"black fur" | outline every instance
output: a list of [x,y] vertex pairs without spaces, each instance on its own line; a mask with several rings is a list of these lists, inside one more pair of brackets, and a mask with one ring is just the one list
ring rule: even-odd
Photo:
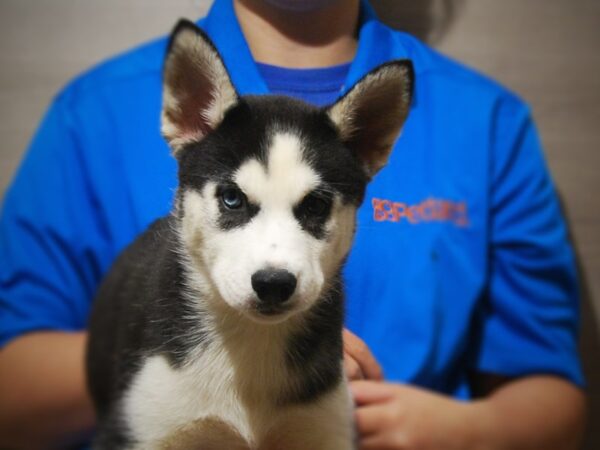
[[[183,298],[183,274],[177,250],[174,230],[176,218],[168,217],[157,221],[130,246],[119,257],[98,291],[95,301],[89,326],[90,337],[87,355],[87,366],[89,386],[96,408],[100,425],[97,438],[98,442],[109,439],[126,442],[127,432],[123,424],[116,419],[119,415],[119,400],[145,357],[157,354],[165,354],[173,366],[179,366],[184,360],[190,349],[203,341],[202,317],[197,314]],[[100,446],[100,448],[119,448],[110,446]],[[111,421],[104,421],[109,416]]]
[[341,332],[344,314],[341,276],[338,274],[328,290],[307,315],[305,328],[299,333],[292,335],[289,340],[286,357],[287,363],[293,372],[300,374],[300,381],[296,389],[288,393],[287,397],[282,399],[282,403],[297,403],[310,402],[336,386],[341,381],[342,371],[341,365],[343,346]]

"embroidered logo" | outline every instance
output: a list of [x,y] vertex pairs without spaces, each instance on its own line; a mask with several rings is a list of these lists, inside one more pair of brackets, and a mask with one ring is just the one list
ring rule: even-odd
[[411,205],[403,202],[394,202],[386,199],[372,198],[373,216],[374,220],[378,222],[388,221],[389,222],[399,222],[405,220],[411,224],[418,224],[430,222],[450,222],[459,227],[467,227],[469,224],[467,205],[465,201],[458,202],[433,198],[428,198],[420,203]]

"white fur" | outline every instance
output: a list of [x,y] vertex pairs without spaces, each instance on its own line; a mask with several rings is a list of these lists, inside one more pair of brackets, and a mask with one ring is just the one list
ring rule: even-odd
[[256,160],[251,160],[239,168],[234,177],[238,185],[252,202],[260,202],[261,207],[272,212],[279,210],[289,210],[291,206],[299,201],[319,184],[320,176],[302,160],[302,140],[297,136],[290,133],[278,133],[273,136],[271,146],[268,152],[268,164],[266,169]]
[[251,448],[261,448],[261,443],[276,436],[282,430],[287,430],[285,437],[291,443],[288,449],[318,448],[322,450],[348,450],[352,448],[351,399],[345,383],[340,383],[335,389],[309,404],[282,407],[276,404],[277,399],[272,393],[294,381],[293,374],[287,373],[283,359],[284,336],[289,332],[289,325],[258,328],[241,317],[228,316],[221,322],[214,322],[209,346],[201,350],[191,363],[179,369],[173,369],[162,355],[149,358],[135,378],[125,397],[123,408],[133,437],[139,440],[136,450],[162,448],[161,443],[198,419],[209,417],[218,417],[240,432]]

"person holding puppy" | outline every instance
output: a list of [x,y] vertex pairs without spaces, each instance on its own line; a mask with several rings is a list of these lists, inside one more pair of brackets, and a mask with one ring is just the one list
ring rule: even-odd
[[[322,106],[333,102],[373,67],[391,59],[410,58],[415,66],[416,89],[411,114],[388,165],[373,181],[361,210],[355,245],[346,266],[347,292],[346,370],[356,403],[355,416],[361,449],[577,448],[585,413],[585,400],[580,387],[584,383],[576,352],[578,296],[573,256],[528,107],[507,90],[435,53],[412,37],[381,25],[366,0],[216,0],[207,17],[198,23],[217,45],[239,94],[283,93]],[[74,81],[54,101],[4,202],[0,224],[0,431],[2,448],[39,448],[72,445],[93,428],[94,420],[86,390],[83,363],[86,318],[98,283],[120,250],[151,222],[168,211],[175,181],[174,164],[158,129],[161,66],[166,44],[164,39],[114,59]]]

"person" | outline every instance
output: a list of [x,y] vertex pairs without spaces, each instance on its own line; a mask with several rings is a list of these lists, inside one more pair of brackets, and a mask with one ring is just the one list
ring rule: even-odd
[[[585,417],[583,379],[577,355],[578,290],[572,252],[529,109],[517,96],[490,80],[436,53],[413,37],[382,25],[366,0],[217,0],[200,24],[215,43],[240,94],[285,93],[322,106],[332,102],[372,68],[391,59],[410,58],[415,66],[416,83],[411,113],[387,167],[374,179],[360,213],[355,245],[345,267],[347,294],[346,369],[356,403],[355,416],[361,449],[576,449]],[[111,60],[72,81],[54,100],[3,202],[0,233],[0,448],[35,448],[73,445],[88,436],[95,423],[84,377],[85,325],[95,289],[116,255],[155,219],[169,212],[177,167],[159,133],[161,65],[168,40],[162,38]]]

